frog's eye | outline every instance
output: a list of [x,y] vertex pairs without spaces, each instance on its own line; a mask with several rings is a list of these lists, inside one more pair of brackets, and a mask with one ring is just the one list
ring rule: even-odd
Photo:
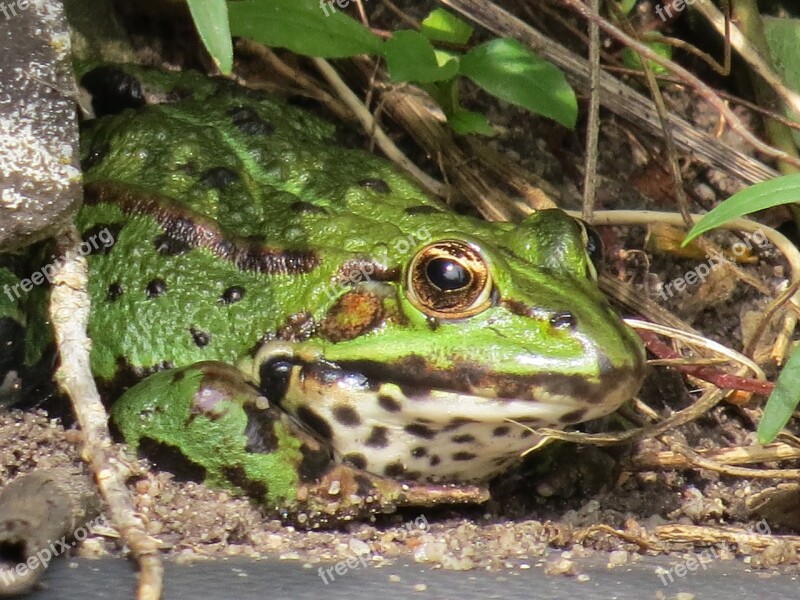
[[406,294],[413,305],[429,316],[444,319],[456,319],[469,317],[481,312],[491,305],[492,280],[488,266],[478,251],[466,243],[459,241],[439,241],[424,247],[412,259],[408,273]]
[[[588,256],[591,262],[594,267],[595,271],[599,270],[603,257],[604,250],[602,240],[596,230],[584,221],[579,219],[578,222],[580,226],[583,242]],[[596,279],[596,272],[592,278]]]

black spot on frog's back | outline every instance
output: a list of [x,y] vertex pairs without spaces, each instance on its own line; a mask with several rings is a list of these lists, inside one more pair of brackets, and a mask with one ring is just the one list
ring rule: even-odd
[[235,171],[226,167],[214,167],[206,171],[200,175],[199,180],[200,184],[207,188],[211,188],[223,191],[240,180],[240,175]]
[[447,425],[442,428],[442,432],[447,432],[452,431],[461,427],[468,424],[473,424],[477,422],[473,419],[461,417],[454,417]]
[[240,301],[244,298],[245,293],[245,289],[240,286],[232,286],[225,289],[222,294],[220,298],[220,302],[227,305],[236,303]]
[[82,240],[82,244],[79,250],[85,255],[104,255],[111,252],[123,227],[122,223],[96,224],[95,225],[83,231],[81,235]]
[[146,294],[148,298],[156,298],[164,294],[167,290],[167,286],[165,281],[161,278],[155,278],[149,282],[146,287]]
[[230,115],[233,125],[243,133],[247,135],[270,135],[275,131],[275,126],[271,123],[261,118],[256,111],[251,108],[245,107],[239,107],[230,110],[228,114]]
[[154,249],[163,256],[176,256],[181,255],[189,251],[191,248],[190,244],[184,240],[171,236],[165,233],[157,236],[153,239],[154,245]]
[[406,214],[413,215],[429,215],[444,212],[438,208],[433,206],[423,205],[419,205],[417,206],[412,206],[405,209]]
[[297,213],[316,214],[328,214],[328,211],[324,208],[307,201],[294,201],[290,206],[290,210]]
[[193,339],[194,344],[199,348],[205,347],[210,343],[211,339],[211,334],[194,327],[190,328],[190,333]]
[[565,425],[579,423],[585,420],[585,417],[588,411],[588,408],[581,408],[563,414],[559,419],[560,422]]
[[114,282],[109,285],[107,291],[106,298],[109,302],[113,302],[123,295],[124,289],[122,285],[118,282]]
[[366,178],[358,181],[359,186],[382,194],[388,194],[391,192],[391,188],[385,180],[378,178]]

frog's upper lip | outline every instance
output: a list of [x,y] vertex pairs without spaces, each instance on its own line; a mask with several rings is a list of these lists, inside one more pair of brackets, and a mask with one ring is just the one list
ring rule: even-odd
[[601,357],[600,362],[600,375],[596,377],[550,372],[544,372],[526,375],[498,373],[471,363],[458,363],[451,369],[432,369],[423,358],[413,356],[396,362],[384,363],[369,360],[337,361],[336,366],[346,372],[360,374],[373,384],[388,383],[396,384],[407,398],[429,398],[432,390],[437,390],[495,399],[550,403],[577,403],[593,406],[613,406],[612,410],[636,393],[643,378],[645,364],[634,361],[629,366],[613,366]]

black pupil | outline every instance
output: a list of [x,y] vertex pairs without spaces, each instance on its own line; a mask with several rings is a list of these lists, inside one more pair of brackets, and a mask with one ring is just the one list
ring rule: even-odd
[[461,264],[453,260],[442,258],[434,258],[426,265],[426,273],[427,277],[432,284],[444,291],[458,290],[468,285],[470,281],[470,274]]

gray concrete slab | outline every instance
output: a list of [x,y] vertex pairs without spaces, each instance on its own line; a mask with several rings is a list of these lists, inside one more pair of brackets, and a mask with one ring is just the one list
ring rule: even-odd
[[[233,599],[284,600],[334,598],[373,599],[380,598],[428,600],[441,599],[546,598],[550,599],[589,598],[632,600],[675,598],[677,593],[689,593],[699,600],[727,600],[756,597],[760,600],[800,598],[800,574],[750,570],[742,561],[713,561],[697,566],[695,570],[675,571],[678,562],[664,557],[647,557],[638,562],[612,569],[607,568],[608,555],[596,555],[589,559],[575,559],[577,571],[587,578],[545,574],[536,560],[530,561],[530,569],[514,569],[503,572],[469,571],[448,571],[408,562],[379,567],[361,564],[339,575],[332,569],[335,580],[325,582],[318,572],[319,566],[333,568],[332,564],[307,567],[297,561],[231,559],[199,562],[191,565],[179,565],[171,561],[166,564],[165,600],[224,600]],[[98,561],[62,559],[53,564],[43,579],[43,588],[27,596],[33,600],[132,598],[135,576],[131,564],[123,560],[107,559]],[[657,574],[657,567],[673,570],[673,581]],[[683,571],[683,578],[674,574]]]

